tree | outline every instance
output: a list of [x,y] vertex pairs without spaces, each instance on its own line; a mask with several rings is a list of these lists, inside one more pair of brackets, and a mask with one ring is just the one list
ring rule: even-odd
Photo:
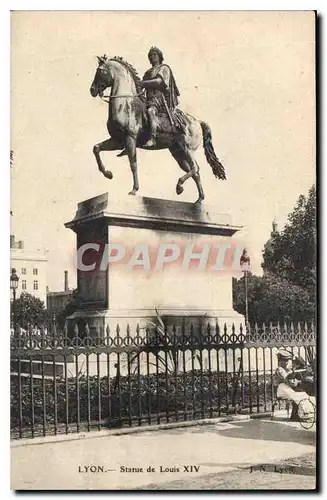
[[78,289],[73,290],[73,291],[70,299],[63,310],[56,317],[59,330],[63,330],[65,326],[66,320],[67,317],[71,315],[79,308],[80,304],[80,297],[78,291]]
[[[274,232],[264,247],[262,268],[265,274],[261,277],[248,275],[248,290],[249,320],[250,324],[266,322],[287,321],[311,321],[315,316],[316,273],[315,269],[316,251],[316,191],[314,186],[310,189],[307,197],[301,195],[282,232]],[[245,314],[244,278],[233,281],[233,302],[235,310],[242,314]]]
[[[260,324],[264,323],[289,322],[309,321],[313,319],[315,315],[315,303],[310,296],[308,291],[297,285],[292,284],[288,280],[269,275],[261,277],[255,276],[248,276],[248,283],[249,322],[252,326],[256,322]],[[234,309],[241,314],[245,314],[244,278],[234,282],[233,290],[234,302]]]
[[[256,276],[250,273],[247,278],[248,302],[249,308],[248,312],[249,316],[249,324],[260,321],[258,317],[259,304],[264,294],[264,289],[263,291],[264,283],[262,277]],[[233,280],[233,306],[235,310],[241,314],[245,315],[245,290],[244,277],[238,280],[235,277]]]
[[29,293],[23,292],[19,298],[15,300],[15,303],[11,302],[11,310],[12,318],[15,313],[16,323],[24,329],[27,329],[29,325],[33,327],[42,325],[45,321],[46,317],[46,311],[44,306],[44,302]]
[[265,275],[269,274],[286,280],[307,290],[313,297],[315,293],[316,277],[315,265],[316,259],[316,188],[312,186],[307,197],[301,195],[293,211],[288,217],[288,221],[283,231],[279,233],[266,244],[263,253],[263,262],[262,267]]

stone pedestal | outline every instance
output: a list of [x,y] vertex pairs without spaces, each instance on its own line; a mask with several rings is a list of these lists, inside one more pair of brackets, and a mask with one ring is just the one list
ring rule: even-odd
[[[119,323],[121,335],[125,335],[125,330],[129,324],[132,336],[137,324],[143,329],[156,315],[156,308],[167,323],[179,325],[183,318],[196,324],[218,323],[222,326],[225,322],[230,326],[233,322],[237,328],[245,319],[232,309],[232,269],[222,271],[212,270],[217,262],[217,244],[230,244],[232,236],[242,227],[232,225],[229,215],[218,214],[215,207],[174,201],[140,197],[128,197],[125,201],[113,202],[107,192],[99,196],[79,203],[75,218],[64,225],[77,233],[77,249],[82,249],[84,245],[92,244],[93,248],[83,253],[83,265],[95,265],[93,270],[78,270],[78,286],[81,303],[80,309],[68,319],[71,328],[76,323],[87,322],[92,336],[103,335],[108,325],[112,333]],[[180,249],[179,257],[173,262],[160,264],[159,252],[164,252],[162,244],[174,245],[175,250]],[[117,248],[124,249],[125,256],[106,267],[105,256],[108,252],[107,244],[112,245],[111,252],[118,259]],[[207,264],[199,259],[185,260],[185,252],[206,253],[209,249]],[[239,261],[239,256],[232,249],[230,255]],[[166,256],[173,251],[166,248]]]

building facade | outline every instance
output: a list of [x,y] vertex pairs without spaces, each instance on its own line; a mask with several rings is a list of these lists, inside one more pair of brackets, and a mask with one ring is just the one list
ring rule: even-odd
[[48,311],[55,315],[61,313],[65,308],[68,303],[71,299],[74,290],[69,290],[68,279],[68,271],[64,271],[64,290],[55,292],[51,292],[47,289],[47,301],[46,303]]
[[46,308],[46,290],[47,268],[47,255],[45,250],[39,250],[31,251],[24,249],[24,245],[23,241],[15,241],[15,236],[11,234],[10,239],[11,265],[11,269],[16,269],[16,272],[19,278],[18,287],[16,293],[16,298],[19,298],[20,295],[25,292],[30,294],[43,301]]

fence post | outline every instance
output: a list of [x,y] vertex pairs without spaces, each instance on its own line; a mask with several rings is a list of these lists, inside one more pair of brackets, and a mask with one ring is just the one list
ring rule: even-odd
[[89,337],[90,335],[90,328],[87,322],[86,322],[84,331],[85,337]]
[[56,321],[53,321],[52,326],[52,333],[53,341],[57,336],[57,330]]
[[[241,376],[241,406],[243,409],[244,405],[244,400],[245,396],[244,389],[244,375],[243,362],[243,358],[244,342],[242,342],[241,349],[241,355],[239,359],[240,365],[239,364],[239,369]],[[240,324],[240,333],[242,339],[243,337],[243,326],[244,325]]]

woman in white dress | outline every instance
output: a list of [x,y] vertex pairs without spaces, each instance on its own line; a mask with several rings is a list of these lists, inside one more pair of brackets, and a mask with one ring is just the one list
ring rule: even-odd
[[293,357],[291,353],[285,349],[280,349],[277,354],[278,362],[278,366],[274,375],[274,387],[277,387],[276,396],[280,399],[291,401],[293,402],[292,409],[291,420],[305,419],[311,414],[315,405],[315,398],[302,390],[301,389],[302,380],[299,376],[299,370],[292,368],[292,359]]

